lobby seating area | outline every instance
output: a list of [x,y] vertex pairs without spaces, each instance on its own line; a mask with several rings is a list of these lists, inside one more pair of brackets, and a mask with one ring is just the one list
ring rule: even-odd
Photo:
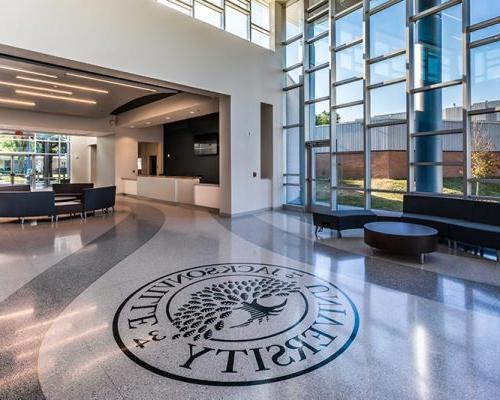
[[363,228],[366,224],[376,221],[397,221],[434,228],[438,233],[440,239],[456,249],[459,244],[475,248],[482,255],[485,249],[492,249],[496,251],[498,261],[500,258],[500,203],[487,201],[411,194],[404,196],[402,213],[381,213],[369,210],[339,210],[326,214],[313,212],[313,221],[316,237],[323,228],[335,229],[340,239],[342,230]]
[[89,213],[99,210],[106,212],[110,209],[114,209],[116,192],[116,186],[94,188],[92,183],[68,183],[66,184],[54,184],[52,190],[35,191],[31,191],[29,185],[11,185],[0,187],[0,218],[18,218],[23,224],[26,217],[47,217],[56,222],[61,215],[67,215],[71,216],[78,215],[84,220]]

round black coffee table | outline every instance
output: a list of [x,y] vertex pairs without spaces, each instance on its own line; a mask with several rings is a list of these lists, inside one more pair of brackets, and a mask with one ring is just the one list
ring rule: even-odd
[[365,243],[374,248],[397,254],[408,255],[419,255],[421,264],[425,262],[425,254],[433,252],[437,250],[438,242],[438,231],[433,228],[421,225],[401,222],[372,222],[364,225],[364,239]]

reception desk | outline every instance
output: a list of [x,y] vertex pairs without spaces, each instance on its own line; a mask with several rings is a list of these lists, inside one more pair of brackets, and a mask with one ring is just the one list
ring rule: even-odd
[[219,189],[219,185],[215,184],[200,184],[202,183],[194,185],[194,204],[198,206],[206,207],[210,208],[219,209],[220,207]]
[[200,179],[196,177],[172,176],[139,176],[136,178],[122,178],[123,193],[131,195],[177,203],[191,204],[203,207],[218,209],[220,204],[219,195],[219,185],[215,184],[204,184],[200,183]]
[[172,202],[177,202],[187,204],[194,204],[194,185],[199,184],[201,179],[194,177],[160,176],[137,176],[137,192],[138,196]]

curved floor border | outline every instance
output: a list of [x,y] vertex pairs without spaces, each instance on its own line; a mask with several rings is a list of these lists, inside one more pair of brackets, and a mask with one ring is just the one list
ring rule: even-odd
[[[156,208],[148,205],[127,203],[131,208],[131,214],[112,228],[76,252],[60,261],[39,275],[0,303],[0,319],[4,319],[0,325],[0,336],[5,344],[16,338],[16,331],[23,327],[57,318],[72,301],[104,274],[147,242],[161,229],[165,219],[163,212]],[[24,349],[20,346],[0,352],[0,388],[2,400],[15,399],[45,399],[38,377],[37,367],[39,350],[44,336],[52,324],[48,324],[38,331],[35,339],[30,341],[29,345],[36,348],[36,356],[19,359],[18,354]],[[20,315],[16,318],[5,318],[9,316]],[[33,312],[29,311],[32,303]]]

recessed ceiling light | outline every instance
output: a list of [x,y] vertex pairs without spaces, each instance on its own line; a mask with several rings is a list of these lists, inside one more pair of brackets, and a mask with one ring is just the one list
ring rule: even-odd
[[172,118],[168,116],[164,118],[167,120],[170,120]]
[[157,92],[157,90],[152,89],[134,85],[118,82],[113,81],[100,78],[97,78],[83,75],[72,73],[65,73],[65,75],[94,81],[111,84],[141,90],[152,92]]
[[59,90],[54,89],[50,88],[45,88],[36,86],[26,85],[10,82],[0,81],[0,85],[5,86],[7,86],[19,88],[32,89],[36,90],[49,92],[63,94],[68,95],[72,95],[73,93],[69,91]]
[[4,98],[0,98],[0,103],[5,104],[20,105],[25,106],[29,106],[31,107],[36,105],[36,103],[31,101],[25,101],[9,99]]
[[151,125],[151,122],[147,121],[149,122],[146,122],[146,125]]
[[59,76],[47,74],[43,73],[35,72],[23,69],[7,66],[0,66],[0,69],[7,70],[29,74],[46,77],[49,78],[57,79],[58,77]]
[[51,99],[60,100],[85,104],[96,105],[97,103],[96,101],[71,97],[68,97],[52,95],[43,93],[38,93],[29,91],[21,90],[16,90],[16,93],[19,94],[29,95],[31,96],[47,98]]
[[132,129],[136,127],[134,126],[130,126],[131,129],[132,127]]
[[46,84],[51,85],[55,87],[64,87],[76,89],[84,91],[88,91],[98,93],[106,94],[110,93],[106,90],[87,87],[57,82],[38,79],[28,77],[20,76],[16,76],[17,79]]
[[195,111],[191,111],[188,113],[193,114],[195,113]]

